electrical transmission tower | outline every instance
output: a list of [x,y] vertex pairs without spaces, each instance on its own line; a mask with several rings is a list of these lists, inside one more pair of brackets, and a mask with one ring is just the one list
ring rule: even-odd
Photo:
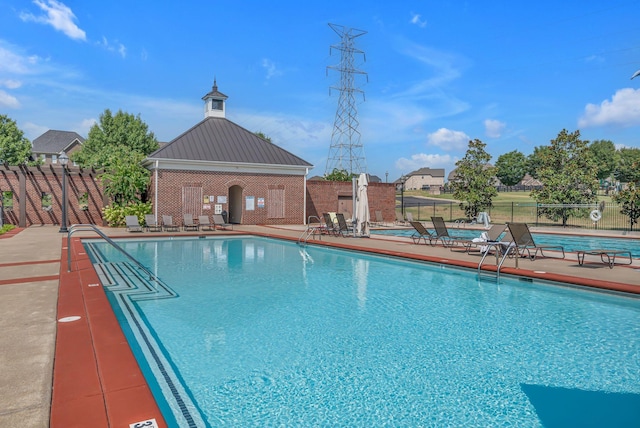
[[357,75],[367,76],[365,72],[357,69],[354,64],[354,54],[362,54],[364,61],[364,52],[355,47],[355,39],[360,36],[366,34],[366,31],[359,30],[333,24],[328,25],[342,38],[339,45],[331,45],[330,50],[335,49],[339,51],[341,55],[339,64],[334,66],[328,66],[327,69],[332,69],[340,72],[340,81],[339,86],[331,86],[329,90],[336,89],[340,94],[331,139],[331,144],[326,166],[325,175],[332,173],[335,169],[347,171],[350,175],[366,172],[366,162],[358,128],[359,123],[357,117],[356,94],[361,94],[364,101],[364,92],[355,86],[355,80]]

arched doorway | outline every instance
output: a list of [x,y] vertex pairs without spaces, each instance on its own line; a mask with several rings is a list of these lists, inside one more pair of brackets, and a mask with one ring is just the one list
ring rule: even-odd
[[228,216],[228,223],[241,224],[242,222],[242,213],[243,209],[242,200],[242,194],[243,190],[241,186],[237,185],[234,185],[229,188],[228,192],[228,207],[229,211]]

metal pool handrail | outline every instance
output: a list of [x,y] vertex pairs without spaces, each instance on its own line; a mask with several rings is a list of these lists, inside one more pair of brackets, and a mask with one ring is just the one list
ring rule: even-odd
[[123,254],[136,265],[146,273],[149,275],[150,279],[153,279],[157,281],[157,277],[143,265],[121,247],[117,243],[107,236],[94,225],[90,224],[74,224],[69,228],[67,238],[67,262],[68,272],[71,272],[71,235],[77,231],[94,231],[107,242]]

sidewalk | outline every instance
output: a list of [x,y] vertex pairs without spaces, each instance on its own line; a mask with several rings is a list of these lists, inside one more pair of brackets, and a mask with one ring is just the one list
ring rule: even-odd
[[2,330],[0,337],[0,421],[1,427],[49,427],[52,376],[56,331],[56,310],[58,291],[62,236],[57,226],[30,227],[11,237],[0,239],[0,323]]

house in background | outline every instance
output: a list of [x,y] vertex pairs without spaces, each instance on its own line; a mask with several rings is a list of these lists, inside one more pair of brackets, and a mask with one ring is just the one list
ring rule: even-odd
[[68,155],[78,150],[80,150],[85,139],[77,133],[70,131],[49,130],[32,141],[32,154],[33,160],[40,159],[44,165],[57,164],[60,153],[64,151]]
[[406,190],[425,190],[436,194],[440,194],[440,188],[444,186],[445,170],[440,168],[436,169],[432,169],[427,167],[428,168],[422,168],[405,175],[404,188]]
[[149,198],[153,205],[156,218],[171,214],[175,220],[180,220],[184,214],[192,214],[196,219],[198,215],[225,214],[229,222],[239,224],[301,224],[305,223],[306,179],[308,172],[313,166],[299,157],[260,137],[226,118],[226,95],[218,91],[215,80],[212,90],[203,97],[205,118],[200,122],[148,156],[142,163],[152,173]]

